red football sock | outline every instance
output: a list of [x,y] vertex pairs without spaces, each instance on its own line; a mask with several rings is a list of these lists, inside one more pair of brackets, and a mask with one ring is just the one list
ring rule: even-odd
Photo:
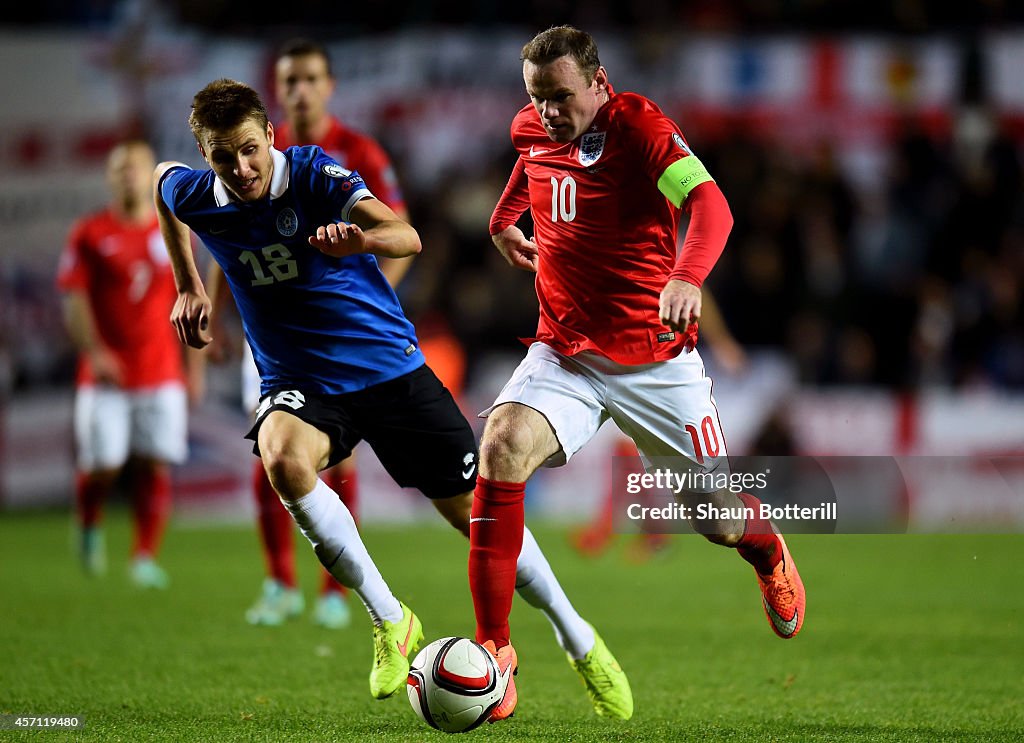
[[266,473],[261,460],[256,460],[252,478],[253,490],[257,503],[260,532],[269,574],[273,578],[289,588],[294,588],[296,584],[293,543],[293,519],[281,502]]
[[[322,476],[327,485],[339,495],[340,499],[347,507],[357,525],[359,520],[357,511],[358,501],[358,491],[357,472],[353,462],[353,466],[347,467],[342,464],[337,465],[324,472]],[[327,570],[322,569],[321,593],[338,592],[344,596],[348,594],[348,589],[337,581]]]
[[79,473],[76,478],[76,499],[79,524],[85,528],[95,527],[102,521],[103,513],[103,506],[109,494],[111,487],[105,480],[90,477],[83,473]]
[[769,520],[761,518],[759,514],[760,502],[756,497],[745,493],[737,493],[738,497],[742,500],[744,506],[753,510],[754,517],[746,520],[744,533],[736,548],[739,554],[747,561],[754,566],[758,573],[765,575],[770,573],[782,558],[783,553],[780,542],[773,530]]
[[169,470],[163,466],[138,465],[132,473],[131,484],[134,507],[135,539],[133,555],[155,557],[159,551],[160,545],[171,511],[171,480]]
[[523,542],[525,483],[497,482],[478,476],[471,514],[470,533],[469,578],[477,624],[476,638],[479,643],[491,639],[499,648],[510,643],[509,617],[515,588],[516,565]]

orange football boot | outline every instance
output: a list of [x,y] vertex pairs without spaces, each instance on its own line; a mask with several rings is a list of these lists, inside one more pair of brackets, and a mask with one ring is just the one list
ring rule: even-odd
[[497,662],[501,677],[505,686],[505,692],[501,701],[492,711],[488,719],[491,723],[506,719],[512,716],[517,706],[518,698],[514,677],[518,672],[518,662],[517,655],[511,643],[497,650],[494,641],[487,640],[482,645],[488,650]]
[[763,608],[774,632],[783,639],[790,639],[800,631],[804,620],[806,601],[805,589],[782,534],[773,528],[783,549],[782,558],[769,575],[762,575],[755,570],[763,597]]

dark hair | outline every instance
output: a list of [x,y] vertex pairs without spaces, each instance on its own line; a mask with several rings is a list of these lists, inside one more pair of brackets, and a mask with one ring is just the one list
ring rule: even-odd
[[588,82],[592,81],[597,70],[601,66],[596,43],[590,34],[568,25],[552,27],[538,34],[522,48],[520,60],[528,61],[538,66],[548,64],[564,56],[571,56]]
[[259,95],[253,88],[240,82],[226,78],[211,82],[194,96],[190,115],[188,121],[193,134],[198,142],[202,143],[200,134],[204,131],[233,129],[248,120],[253,119],[261,128],[266,129],[269,120],[266,109]]
[[299,37],[291,39],[282,44],[279,48],[275,59],[278,60],[285,57],[319,56],[323,58],[326,64],[326,69],[328,76],[333,77],[333,72],[331,58],[325,46],[321,43],[312,39]]

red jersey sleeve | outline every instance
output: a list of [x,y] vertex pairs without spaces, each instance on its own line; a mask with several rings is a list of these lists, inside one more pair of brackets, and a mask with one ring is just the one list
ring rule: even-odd
[[690,215],[690,222],[681,251],[669,279],[683,280],[700,287],[721,255],[733,224],[732,216],[724,196],[706,169],[690,148],[676,124],[651,102],[641,98],[643,102],[635,104],[634,116],[625,119],[632,133],[640,163],[665,197],[676,206],[684,208]]
[[521,216],[530,206],[529,184],[521,156],[516,162],[508,182],[491,216],[489,231],[492,236],[511,226],[516,224]]
[[733,225],[733,219],[727,201],[716,183],[712,181],[700,184],[691,191],[684,205],[691,218],[684,242],[675,266],[669,276],[670,280],[681,280],[701,287],[723,251],[727,239]]
[[397,180],[393,166],[385,150],[375,141],[366,136],[363,142],[363,150],[357,163],[353,163],[354,167],[364,179],[373,195],[397,212],[405,209],[404,197]]

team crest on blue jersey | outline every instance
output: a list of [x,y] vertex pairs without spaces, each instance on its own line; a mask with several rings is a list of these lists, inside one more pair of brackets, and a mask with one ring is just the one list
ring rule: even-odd
[[291,237],[295,235],[298,229],[298,219],[296,213],[290,208],[285,208],[277,215],[276,226],[278,231],[282,236]]
[[579,160],[582,166],[590,166],[602,156],[606,137],[606,132],[596,132],[583,135],[579,147]]
[[345,178],[351,175],[351,171],[348,170],[335,163],[324,164],[322,168],[323,172],[327,175],[334,178]]
[[684,151],[689,155],[693,154],[691,150],[680,135],[680,134],[673,132],[672,137],[673,141],[678,147]]

